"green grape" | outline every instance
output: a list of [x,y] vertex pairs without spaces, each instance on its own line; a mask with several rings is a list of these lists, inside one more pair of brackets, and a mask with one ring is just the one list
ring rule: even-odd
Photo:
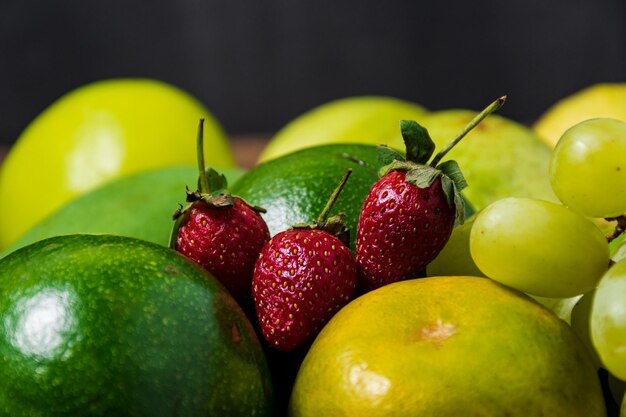
[[611,252],[611,259],[615,262],[617,262],[625,258],[626,258],[626,233],[621,233],[618,237],[611,241],[609,245]]
[[582,296],[572,309],[570,323],[571,327],[579,337],[583,344],[587,349],[593,361],[598,369],[602,366],[601,361],[593,345],[591,338],[590,319],[591,309],[595,291],[591,291]]
[[475,276],[484,277],[484,275],[476,265],[471,257],[469,245],[470,233],[475,216],[472,216],[461,225],[455,227],[447,243],[435,259],[426,267],[426,276]]
[[565,298],[560,298],[542,297],[530,294],[529,295],[541,304],[553,311],[555,315],[564,321],[569,324],[571,323],[571,317],[572,311],[574,307],[582,296],[583,295],[577,295],[573,297]]
[[621,260],[613,265],[602,277],[596,289],[591,312],[591,334],[593,344],[603,364],[608,371],[620,379],[626,380],[626,260]]
[[618,120],[606,118],[596,118],[581,122],[568,129],[562,136],[553,150],[549,170],[551,184],[554,192],[563,204],[587,216],[602,218],[618,216],[626,212],[626,123]]
[[608,241],[598,227],[587,218],[570,210],[562,205],[537,199],[511,197],[496,201],[477,214],[470,235],[470,251],[475,263],[486,276],[509,286],[530,294],[544,297],[569,298],[592,290],[609,265]]

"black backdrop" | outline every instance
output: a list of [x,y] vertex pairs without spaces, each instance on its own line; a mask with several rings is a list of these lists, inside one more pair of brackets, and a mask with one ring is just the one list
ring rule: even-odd
[[203,0],[105,1],[0,0],[0,143],[10,144],[33,117],[59,96],[77,86],[97,79],[125,76],[154,77],[182,87],[203,101],[218,117],[229,133],[272,132],[305,110],[329,100],[350,95],[383,94],[412,100],[432,109],[456,107],[478,109],[502,93],[510,95],[502,114],[529,124],[558,98],[599,81],[626,81],[626,1],[620,0],[431,1],[387,0],[336,1],[286,0]]

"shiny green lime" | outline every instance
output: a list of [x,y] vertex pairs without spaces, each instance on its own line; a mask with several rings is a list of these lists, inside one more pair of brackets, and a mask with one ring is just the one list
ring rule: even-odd
[[340,182],[345,172],[351,168],[353,171],[342,191],[330,214],[346,213],[345,221],[350,229],[351,239],[353,244],[359,214],[364,200],[372,185],[378,178],[378,157],[375,145],[355,144],[331,144],[307,148],[271,160],[258,165],[239,178],[231,187],[232,193],[243,197],[249,202],[267,209],[262,215],[272,236],[299,223],[313,224],[324,208],[331,194]]
[[236,303],[218,282],[190,261],[173,251],[159,245],[132,238],[108,235],[69,235],[44,240],[19,250],[0,260],[0,314],[3,330],[0,334],[0,416],[20,417],[141,416],[271,416],[272,392],[266,361],[252,326]]
[[[185,186],[195,190],[199,169],[195,166],[175,166],[146,171],[113,180],[69,202],[37,225],[0,254],[5,255],[21,247],[42,239],[59,235],[78,233],[106,233],[134,237],[158,243],[167,247],[172,226],[172,213],[178,208],[178,204],[185,203]],[[235,168],[219,169],[227,178],[229,182],[235,181],[244,171]]]

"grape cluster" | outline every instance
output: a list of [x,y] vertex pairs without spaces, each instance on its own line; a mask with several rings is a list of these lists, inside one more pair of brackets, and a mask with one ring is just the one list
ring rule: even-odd
[[[468,264],[468,256],[481,274],[515,289],[524,292],[550,307],[565,320],[580,337],[599,368],[605,368],[617,383],[616,400],[621,402],[626,379],[626,241],[624,237],[626,205],[626,122],[607,118],[594,118],[574,125],[564,133],[552,152],[549,177],[556,198],[552,201],[521,197],[512,197],[499,200],[486,207],[473,218],[470,228],[458,229],[449,242],[457,248],[446,248],[433,263],[432,270],[442,274],[442,265]],[[451,257],[464,252],[458,248],[467,246],[465,259],[455,260]],[[622,401],[622,411],[626,416],[626,400]]]

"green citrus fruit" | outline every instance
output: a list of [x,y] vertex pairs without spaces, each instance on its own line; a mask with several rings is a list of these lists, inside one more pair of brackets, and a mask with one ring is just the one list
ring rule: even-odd
[[263,207],[267,212],[262,214],[272,235],[301,223],[312,224],[318,217],[346,171],[351,167],[353,171],[330,214],[346,213],[345,219],[353,238],[356,232],[356,225],[363,202],[371,186],[378,178],[378,160],[376,146],[361,144],[329,144],[302,149],[258,165],[241,176],[231,187],[232,193],[242,197],[252,204]]
[[559,100],[542,114],[532,127],[550,146],[554,147],[566,130],[582,121],[594,118],[611,118],[626,121],[626,83],[599,83],[587,87]]
[[195,163],[194,142],[199,118],[205,117],[205,139],[207,164],[222,167],[234,166],[232,151],[225,135],[218,122],[201,103],[182,90],[162,82],[145,79],[114,79],[92,83],[73,90],[53,103],[29,124],[9,151],[0,169],[0,249],[6,247],[43,218],[71,199],[111,179],[144,170],[165,166]]
[[404,150],[404,143],[400,134],[399,123],[402,119],[418,120],[427,112],[421,105],[392,97],[376,96],[358,96],[340,99],[323,104],[297,117],[277,132],[264,149],[259,158],[260,162],[275,158],[302,148],[324,144],[335,143],[362,143],[374,145],[385,144],[400,150]]
[[[112,180],[71,200],[32,228],[6,249],[0,253],[1,257],[22,247],[42,239],[59,235],[78,233],[105,233],[135,237],[168,246],[170,234],[173,226],[172,215],[179,205],[185,203],[185,185],[194,190],[198,175],[198,167],[189,165],[159,168],[140,172]],[[222,168],[218,170],[227,177],[228,181],[233,182],[244,172],[235,168]]]
[[195,264],[174,251],[159,245],[131,238],[108,235],[69,235],[44,240],[19,250],[0,260],[0,311],[3,327],[0,337],[0,415],[15,417],[107,416],[126,417],[153,416],[271,416],[272,390],[266,360],[253,327],[234,300],[219,282]]
[[338,312],[317,337],[301,365],[292,393],[289,409],[291,417],[332,416],[494,416],[525,417],[529,416],[598,417],[605,416],[605,407],[598,375],[587,351],[568,325],[538,303],[487,278],[469,277],[432,277],[394,283],[359,297]]

